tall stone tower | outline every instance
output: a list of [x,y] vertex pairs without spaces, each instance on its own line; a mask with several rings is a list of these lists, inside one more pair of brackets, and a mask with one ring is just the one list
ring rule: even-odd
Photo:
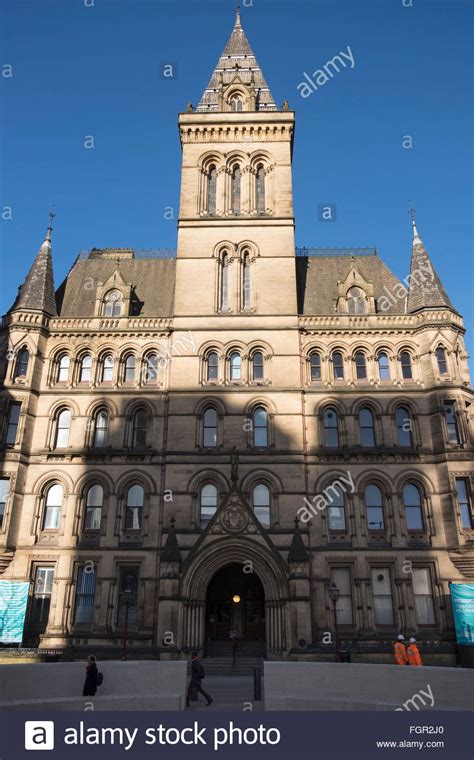
[[279,111],[247,39],[237,11],[235,26],[196,110],[180,114],[179,125],[182,148],[182,175],[179,225],[175,315],[177,319],[185,315],[201,316],[217,328],[236,326],[236,317],[242,317],[248,325],[252,314],[295,318],[297,309],[294,258],[294,226],[291,171],[294,113],[287,110]]

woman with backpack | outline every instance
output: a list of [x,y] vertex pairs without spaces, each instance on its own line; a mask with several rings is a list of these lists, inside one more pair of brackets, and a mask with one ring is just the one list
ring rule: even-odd
[[83,690],[83,696],[95,696],[99,682],[99,674],[98,669],[96,664],[96,660],[95,656],[91,655],[87,658],[86,675]]

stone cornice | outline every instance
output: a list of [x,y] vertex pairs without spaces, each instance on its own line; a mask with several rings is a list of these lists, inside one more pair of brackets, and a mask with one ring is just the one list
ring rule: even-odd
[[213,143],[240,142],[260,144],[270,142],[284,142],[291,141],[293,137],[294,127],[293,123],[276,123],[267,119],[268,123],[250,124],[240,124],[230,125],[227,120],[220,123],[205,125],[201,123],[180,126],[180,138],[182,144],[197,143]]
[[137,332],[150,331],[154,332],[159,331],[166,334],[170,331],[172,322],[171,318],[135,317],[111,319],[107,318],[94,317],[92,318],[56,318],[50,321],[51,337],[56,337],[65,333],[76,333],[81,335],[99,333],[104,337],[108,335],[116,337],[120,336],[129,337]]
[[412,331],[427,327],[445,326],[449,324],[464,334],[463,318],[449,310],[439,310],[416,314],[380,314],[352,316],[342,314],[315,316],[299,316],[299,327],[309,332],[313,329],[327,328],[332,330],[335,328],[345,331],[367,332],[367,330],[395,330],[398,334],[401,328]]

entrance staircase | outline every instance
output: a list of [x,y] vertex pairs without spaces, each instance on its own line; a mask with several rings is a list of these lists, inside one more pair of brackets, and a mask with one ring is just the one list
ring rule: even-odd
[[263,671],[263,662],[266,652],[265,642],[239,640],[236,651],[235,666],[233,666],[232,647],[232,641],[214,641],[208,642],[206,647],[205,656],[202,663],[205,670],[206,676],[252,675],[254,668],[261,668]]

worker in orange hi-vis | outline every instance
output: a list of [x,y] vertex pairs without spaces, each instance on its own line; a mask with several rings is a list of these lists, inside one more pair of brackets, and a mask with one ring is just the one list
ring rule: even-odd
[[414,637],[410,637],[409,644],[406,650],[408,661],[409,666],[422,666],[423,664],[419,650]]
[[406,647],[404,643],[404,637],[401,633],[397,638],[397,640],[394,645],[394,652],[395,664],[400,665],[408,665],[407,651]]

